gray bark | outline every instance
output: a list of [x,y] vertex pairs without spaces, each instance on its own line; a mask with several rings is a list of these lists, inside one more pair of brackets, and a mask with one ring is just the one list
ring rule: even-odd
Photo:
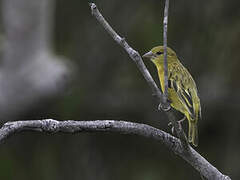
[[231,180],[228,176],[224,175],[219,171],[197,152],[193,148],[189,147],[189,151],[185,151],[182,146],[180,140],[167,133],[163,131],[148,125],[123,121],[109,120],[82,121],[59,121],[51,119],[44,120],[18,121],[13,122],[9,122],[3,125],[3,126],[0,130],[0,144],[9,136],[22,131],[36,131],[52,133],[56,133],[60,132],[69,133],[95,132],[111,132],[123,134],[129,134],[136,135],[149,138],[160,142],[176,154],[182,158],[190,164],[204,177],[210,180]]

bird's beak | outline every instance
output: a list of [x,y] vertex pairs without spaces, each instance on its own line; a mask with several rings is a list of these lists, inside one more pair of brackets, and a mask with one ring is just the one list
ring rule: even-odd
[[152,58],[154,54],[153,55],[152,51],[150,51],[146,53],[141,57],[151,59]]

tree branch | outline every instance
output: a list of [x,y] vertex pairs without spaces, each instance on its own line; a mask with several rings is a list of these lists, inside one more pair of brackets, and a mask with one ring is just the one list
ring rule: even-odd
[[170,109],[170,104],[168,102],[168,70],[167,53],[167,33],[168,17],[169,1],[170,0],[166,0],[165,3],[164,13],[163,28],[163,36],[164,52],[164,100],[163,98],[164,104],[164,108],[166,109]]
[[[162,110],[167,111],[171,108],[169,103],[168,100],[168,70],[167,51],[167,40],[168,22],[168,16],[169,4],[169,0],[166,0],[165,3],[164,11],[163,28],[163,35],[164,53],[164,90],[163,99]],[[177,122],[176,118],[173,113],[167,113],[168,118],[171,122],[174,128],[177,133],[177,135],[180,139],[185,150],[188,151],[189,145],[187,138],[180,124],[178,123]]]
[[44,120],[40,120],[18,121],[5,123],[0,130],[0,143],[3,143],[4,140],[11,135],[24,131],[32,131],[52,133],[56,133],[60,132],[67,133],[95,132],[113,132],[123,134],[131,134],[149,138],[158,141],[162,143],[175,153],[181,157],[189,163],[196,169],[205,177],[212,180],[230,180],[229,177],[222,174],[213,166],[205,159],[193,149],[190,146],[190,153],[186,154],[182,149],[181,143],[178,139],[167,133],[163,131],[148,125],[123,121],[109,120],[82,121],[71,121],[73,120],[65,121],[59,121],[51,119],[46,119]]
[[142,60],[142,59],[139,53],[129,46],[125,39],[125,38],[120,37],[112,28],[109,24],[104,18],[97,8],[97,6],[93,3],[89,3],[89,6],[90,4],[92,14],[104,28],[119,45],[124,48],[127,53],[128,53],[130,57],[136,64],[138,68],[141,72],[148,84],[152,90],[153,94],[157,96],[160,103],[161,101],[162,102],[163,96],[162,92],[161,92],[156,84],[153,79]]
[[[120,37],[113,29],[105,19],[99,11],[97,7],[94,3],[89,3],[91,10],[92,14],[104,28],[119,45],[124,48],[127,53],[128,53],[130,57],[136,64],[138,68],[141,72],[151,89],[153,94],[156,95],[157,99],[160,104],[164,104],[164,95],[158,87],[146,67],[139,53],[131,47],[128,44],[125,39],[125,38]],[[173,112],[166,110],[168,111],[163,111],[167,114],[168,118],[171,122],[177,135],[180,139],[185,150],[188,151],[188,147],[189,145],[185,134],[178,122]]]
[[[170,110],[165,112],[174,127],[177,134],[181,141],[175,139],[178,144],[177,152],[174,145],[173,148],[169,148],[179,155],[190,164],[204,177],[208,179],[214,180],[221,179],[229,180],[229,177],[222,174],[213,166],[193,149],[189,145],[187,141],[186,136],[180,125],[177,122],[173,112]],[[112,37],[118,44],[124,48],[129,55],[132,60],[134,61],[151,88],[153,94],[157,96],[158,100],[161,104],[164,104],[164,95],[157,86],[153,79],[142,60],[140,54],[135,50],[129,46],[125,39],[120,37],[112,28],[109,24],[104,18],[99,11],[94,3],[89,3],[91,10],[92,14],[104,28]],[[168,7],[170,5],[166,2],[164,22],[167,22]],[[165,37],[165,47],[167,42],[166,40],[167,36],[163,36]],[[166,46],[165,48],[165,57],[166,55]],[[169,144],[164,144],[169,147]],[[164,35],[167,31],[165,29]],[[165,61],[167,62],[167,58]],[[165,67],[167,67],[166,65],[165,63]],[[167,70],[167,68],[164,69]],[[169,141],[169,139],[166,140]]]

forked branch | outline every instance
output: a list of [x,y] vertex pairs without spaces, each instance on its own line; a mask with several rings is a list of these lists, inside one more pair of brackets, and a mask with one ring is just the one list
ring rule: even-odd
[[[184,132],[178,124],[174,115],[171,110],[166,112],[168,118],[172,123],[174,127],[177,134],[181,141],[177,140],[179,144],[178,148],[180,148],[178,152],[175,149],[176,146],[172,147],[167,146],[174,152],[180,156],[190,164],[204,177],[208,179],[215,180],[223,179],[226,180],[230,180],[229,177],[222,174],[213,166],[205,159],[193,149],[189,146]],[[151,88],[153,92],[157,97],[160,103],[164,104],[164,95],[159,89],[153,79],[142,60],[142,59],[139,53],[131,47],[128,44],[125,39],[120,37],[113,29],[109,24],[104,18],[97,8],[97,7],[94,3],[90,3],[91,10],[92,14],[104,28],[112,37],[118,44],[124,48],[131,58],[134,61]],[[164,22],[166,27],[167,23],[168,10],[169,2],[166,2]],[[166,57],[166,48],[167,44],[166,40],[167,36],[164,35],[165,39],[164,41],[165,51],[165,55]],[[167,61],[165,56],[165,71],[167,70]],[[167,32],[166,29],[164,34]]]

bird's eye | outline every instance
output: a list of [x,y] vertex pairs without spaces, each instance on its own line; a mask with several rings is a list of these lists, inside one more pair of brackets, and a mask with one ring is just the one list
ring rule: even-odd
[[159,51],[155,53],[157,54],[158,55],[164,54],[163,53]]

